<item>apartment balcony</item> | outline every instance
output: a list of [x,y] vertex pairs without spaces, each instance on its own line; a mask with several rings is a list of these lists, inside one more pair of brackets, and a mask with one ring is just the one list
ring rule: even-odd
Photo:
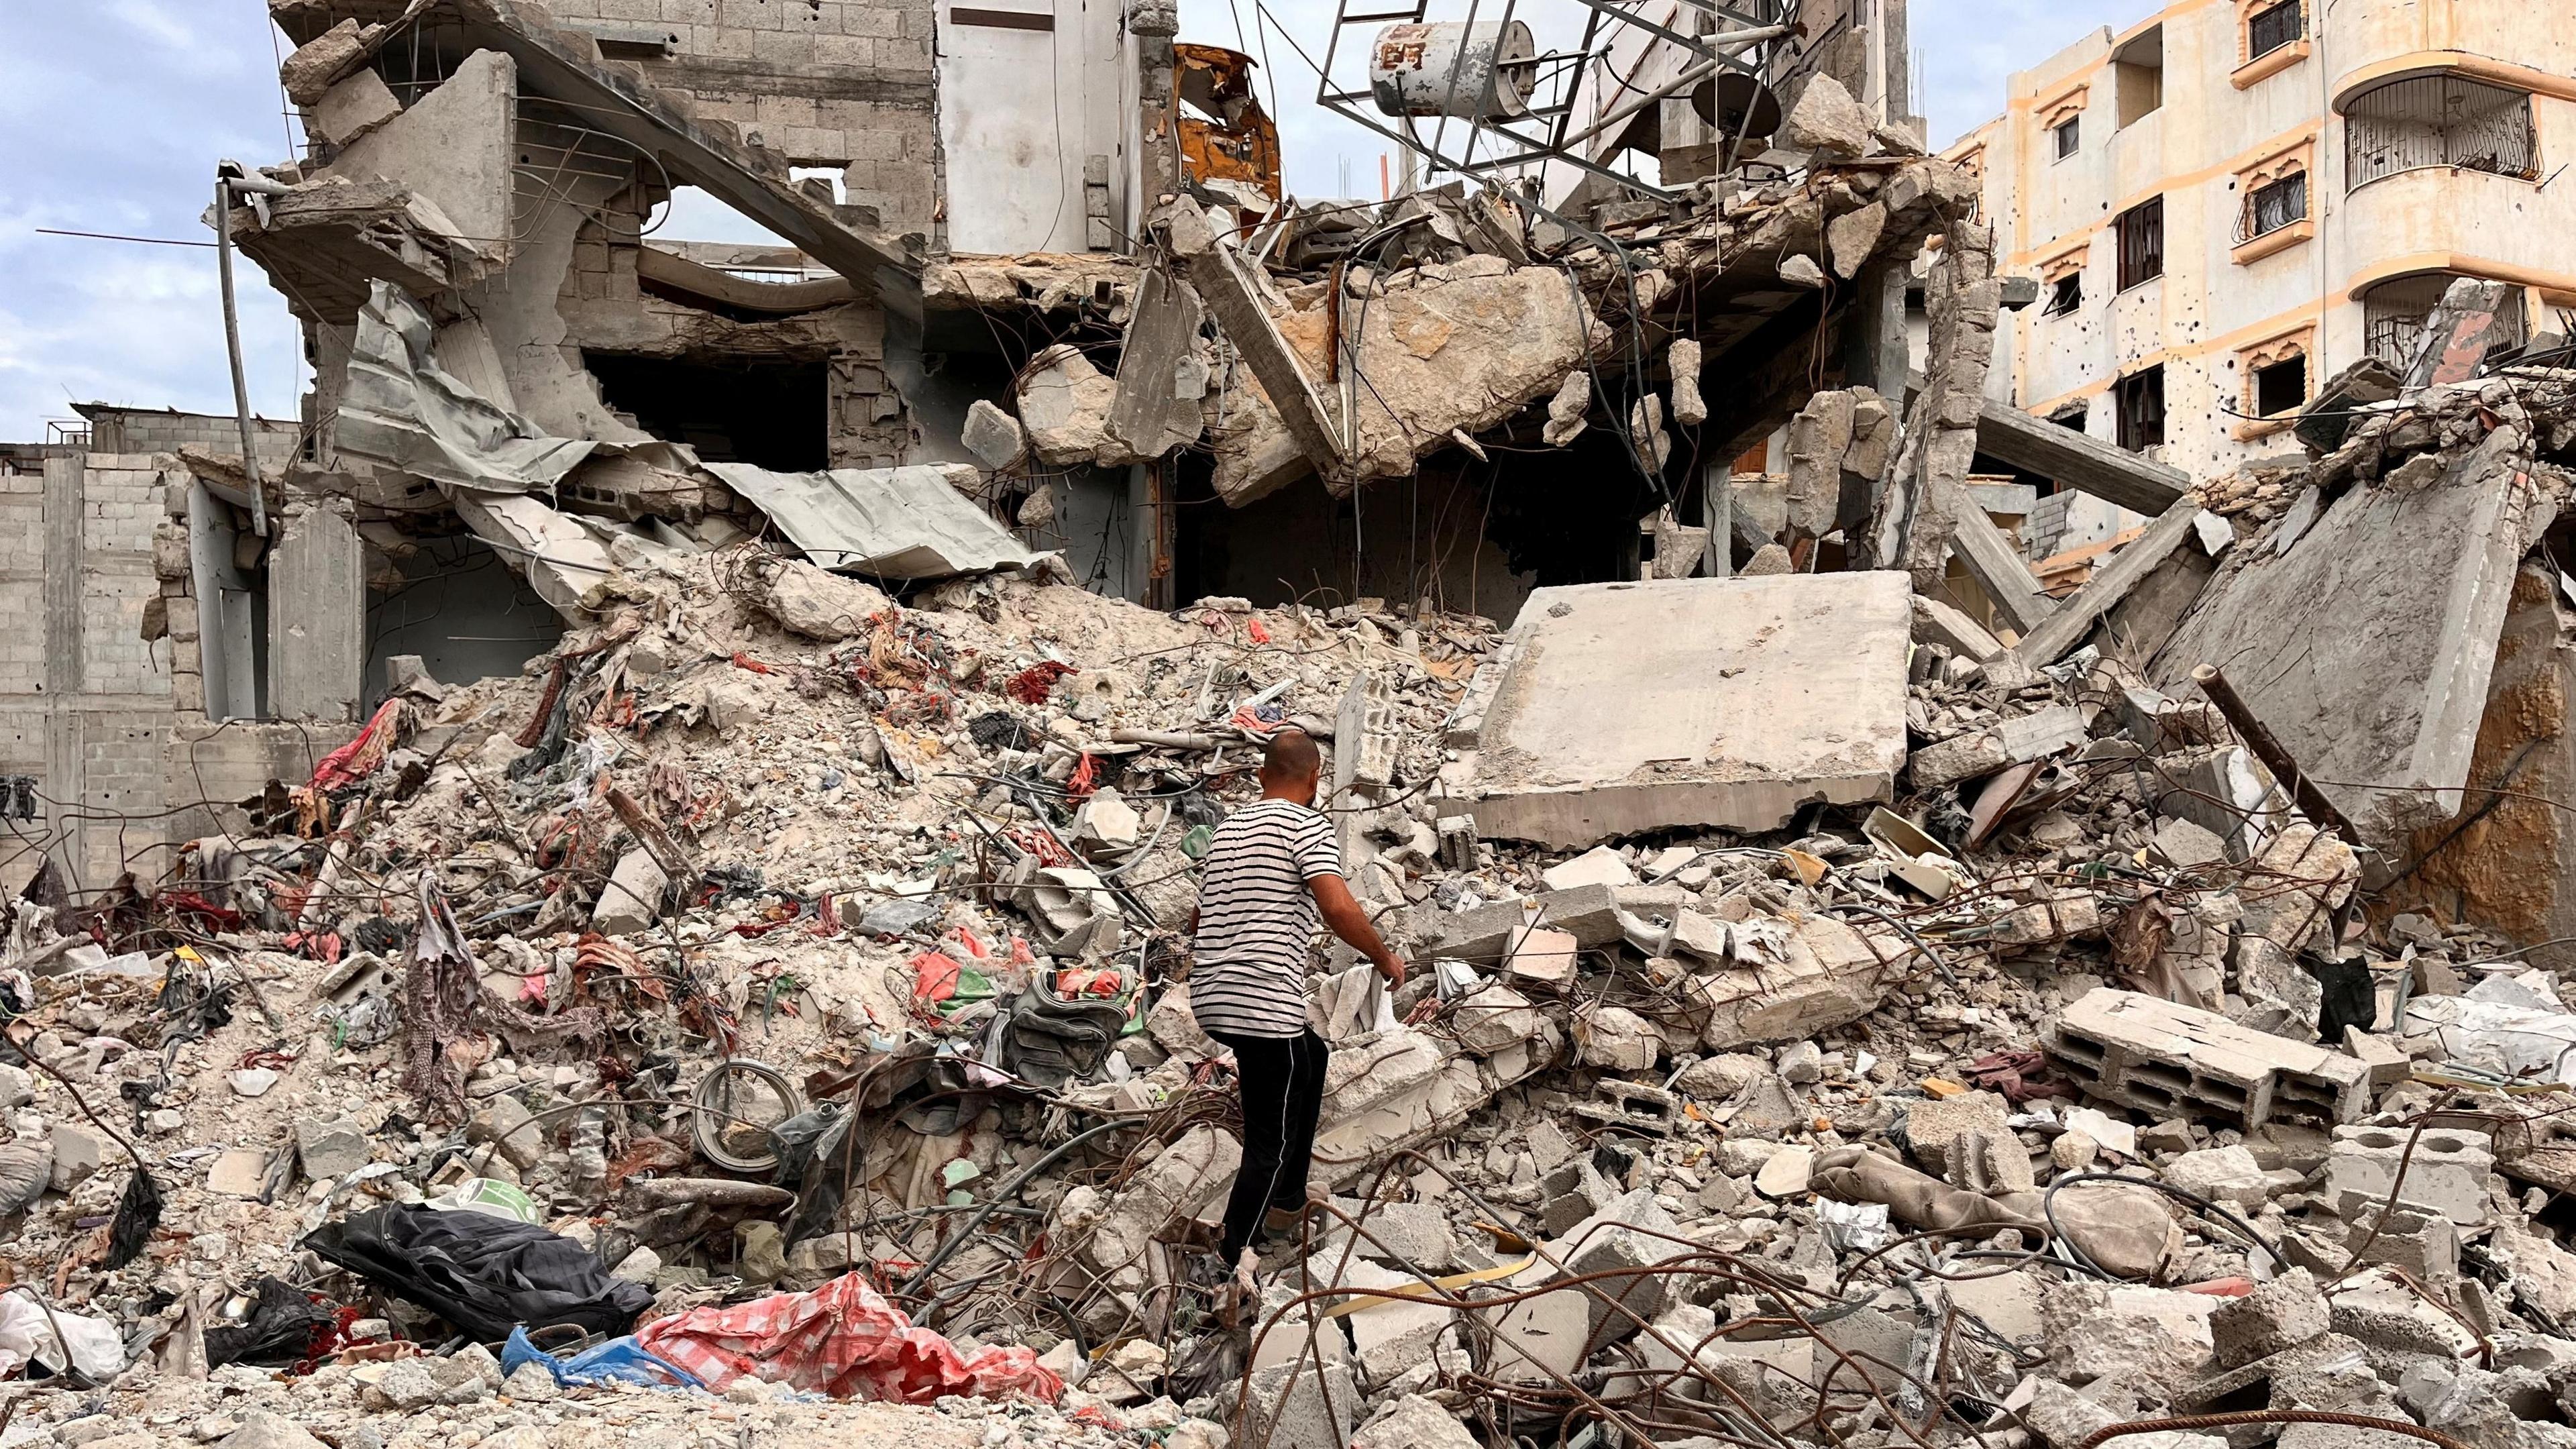
[[2334,259],[2356,297],[2390,279],[2432,271],[2476,275],[2543,289],[2544,293],[2576,293],[2576,262],[2564,240],[2576,232],[2576,189],[2540,188],[2532,182],[2479,170],[2444,166],[2410,169],[2389,174],[2350,190],[2329,222]]

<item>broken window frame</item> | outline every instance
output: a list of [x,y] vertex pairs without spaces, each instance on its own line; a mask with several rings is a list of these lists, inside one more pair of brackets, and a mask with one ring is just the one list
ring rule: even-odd
[[2082,279],[2083,273],[2080,267],[2052,281],[2048,298],[2043,305],[2041,315],[2047,317],[2070,315],[2080,310],[2083,302]]
[[2241,207],[2236,239],[2239,244],[2270,234],[2308,219],[2310,214],[2308,176],[2304,170],[2298,170],[2250,189],[2245,196]]
[[[2348,193],[2389,177],[2428,168],[2474,171],[2529,181],[2540,177],[2532,93],[2443,72],[2392,80],[2355,95],[2343,107]],[[2466,110],[2473,101],[2486,101],[2488,107],[2472,118]]]
[[2072,116],[2050,128],[2050,134],[2054,148],[2052,161],[2061,161],[2077,154],[2080,149],[2081,114]]
[[2281,0],[2281,2],[2255,11],[2246,20],[2247,61],[2258,59],[2306,38],[2304,0]]
[[2160,363],[2119,378],[2113,388],[2118,424],[2117,445],[2127,451],[2142,453],[2165,443],[2167,418],[2163,368]]
[[[2250,369],[2247,381],[2247,411],[2257,418],[2269,419],[2292,416],[2304,408],[2309,398],[2308,358],[2303,351],[2293,351],[2286,356]],[[2296,369],[2295,397],[2273,399],[2278,405],[2267,405],[2265,394],[2292,369]]]
[[2119,214],[2114,223],[2118,244],[2119,290],[2124,292],[2162,276],[2164,267],[2163,198],[2161,194]]

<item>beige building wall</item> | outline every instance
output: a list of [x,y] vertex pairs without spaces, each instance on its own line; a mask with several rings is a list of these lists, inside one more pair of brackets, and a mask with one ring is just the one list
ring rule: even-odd
[[[2181,0],[2119,34],[2104,28],[2009,81],[2005,114],[1963,138],[1947,153],[1983,169],[1985,214],[1998,226],[1999,270],[2040,279],[2041,300],[2000,327],[1993,390],[2031,412],[2074,419],[2095,436],[2119,439],[2119,381],[2162,368],[2166,461],[2203,476],[2294,448],[2284,416],[2258,417],[2257,369],[2298,360],[2272,377],[2276,406],[2295,384],[2303,398],[2370,348],[2393,351],[2448,276],[2467,275],[2518,283],[2522,334],[2565,333],[2556,309],[2576,306],[2576,183],[2557,174],[2576,154],[2576,11],[2528,0],[2289,0]],[[2121,287],[2121,214],[2161,200],[2162,275]],[[2259,187],[2304,176],[2305,215],[2284,223],[2282,207],[2249,226],[2245,200]],[[2136,521],[2078,505],[2056,543],[2070,548]],[[2056,284],[2077,277],[2081,303],[2051,314]],[[2270,42],[2295,25],[2296,38],[2257,55],[2257,21]],[[2077,126],[2069,154],[2059,155],[2057,126]]]

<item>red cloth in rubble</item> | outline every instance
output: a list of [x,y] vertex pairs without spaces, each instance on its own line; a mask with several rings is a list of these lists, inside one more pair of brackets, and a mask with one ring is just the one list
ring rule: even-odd
[[314,788],[326,791],[336,789],[363,778],[379,766],[391,749],[403,701],[397,696],[384,702],[356,738],[324,757],[317,767],[311,781]]
[[731,1308],[703,1307],[655,1321],[636,1333],[641,1348],[697,1375],[718,1394],[744,1375],[836,1397],[927,1403],[943,1395],[999,1396],[1016,1392],[1050,1403],[1062,1396],[1063,1382],[1024,1347],[987,1346],[963,1357],[943,1334],[916,1326],[854,1273],[830,1281],[812,1292],[776,1294]]

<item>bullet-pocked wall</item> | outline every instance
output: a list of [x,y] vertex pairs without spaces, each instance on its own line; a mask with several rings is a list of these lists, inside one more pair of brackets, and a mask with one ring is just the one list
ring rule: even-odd
[[1966,135],[1946,153],[1983,171],[1983,212],[1998,228],[1999,271],[2037,278],[2041,300],[1999,327],[1995,384],[2015,403],[2200,474],[2221,474],[2247,460],[2295,449],[2286,422],[2327,377],[2367,353],[2400,357],[2448,278],[2473,275],[2515,285],[2513,328],[2527,333],[2553,327],[2555,309],[2576,304],[2576,275],[2563,241],[2576,227],[2576,190],[2549,183],[2576,123],[2576,30],[2543,23],[2523,0],[2335,0],[2182,0],[2125,32],[2097,31],[2008,82],[2005,115]]

